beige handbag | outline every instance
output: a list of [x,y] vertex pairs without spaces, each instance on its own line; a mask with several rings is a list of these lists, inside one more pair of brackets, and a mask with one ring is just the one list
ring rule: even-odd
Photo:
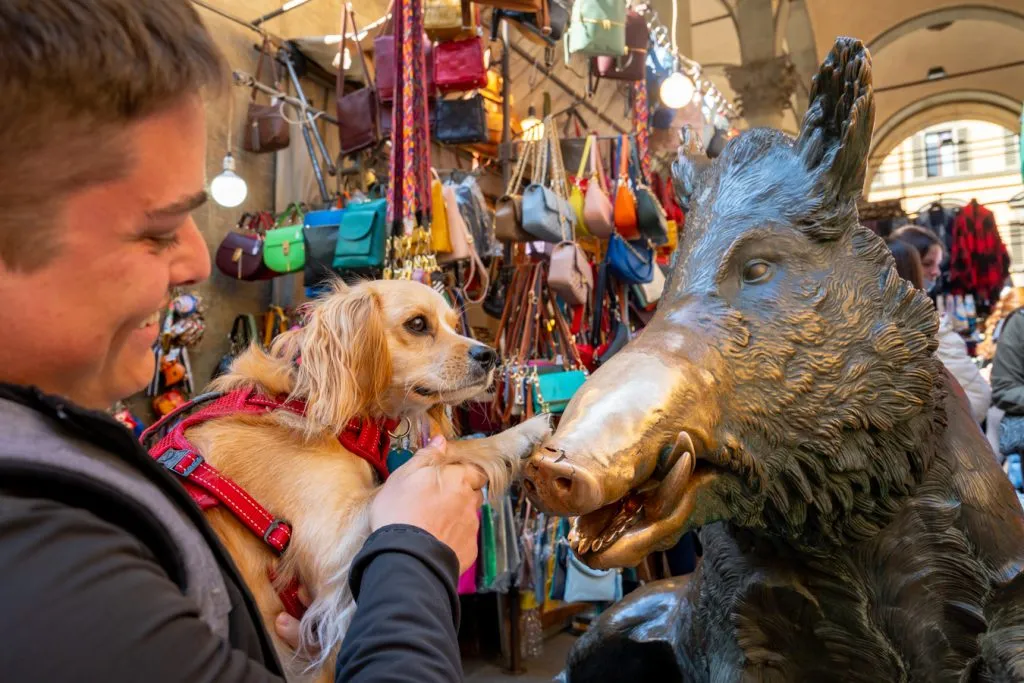
[[595,137],[590,152],[590,162],[591,176],[585,196],[583,214],[585,223],[590,234],[603,239],[608,239],[615,232],[614,217],[614,208],[610,199],[600,158],[600,146]]
[[[593,289],[593,272],[584,252],[575,241],[575,224],[571,220],[572,239],[560,242],[555,245],[550,256],[550,264],[548,276],[548,284],[550,289],[568,304],[577,306],[587,304],[590,300]],[[553,184],[564,193],[566,182],[565,170],[559,147],[555,144],[552,162]]]
[[444,201],[444,209],[446,216],[451,247],[451,251],[437,254],[438,263],[447,263],[470,258],[472,250],[471,245],[472,238],[464,219],[459,211],[455,189],[449,185],[443,185],[442,190]]
[[469,0],[425,0],[423,4],[424,20],[424,30],[432,40],[452,40],[473,29],[474,23]]
[[663,295],[666,279],[659,266],[656,263],[653,272],[653,277],[651,282],[639,285],[636,285],[639,295],[640,303],[643,308],[646,308],[660,300]]
[[494,217],[494,229],[497,239],[504,242],[531,242],[536,239],[522,228],[522,182],[528,157],[535,154],[539,142],[527,141],[522,143],[520,150],[520,155],[504,195],[497,200]]

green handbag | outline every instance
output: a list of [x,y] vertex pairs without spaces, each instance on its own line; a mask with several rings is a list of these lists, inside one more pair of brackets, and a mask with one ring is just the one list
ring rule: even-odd
[[587,379],[587,373],[582,370],[568,370],[564,371],[536,374],[533,379],[534,385],[533,398],[534,412],[539,413],[549,413],[560,414],[564,411],[574,394]]
[[361,203],[349,204],[341,221],[339,228],[333,263],[334,269],[355,269],[378,268],[384,266],[387,230],[385,225],[386,201],[382,199]]
[[577,0],[572,7],[571,20],[565,45],[567,64],[569,54],[579,53],[588,57],[599,56],[621,57],[627,54],[626,37],[626,0]]
[[272,270],[279,274],[285,274],[303,270],[305,265],[305,242],[303,234],[303,214],[298,205],[292,204],[278,218],[278,224],[272,229],[267,231],[265,237],[263,257],[265,265]]

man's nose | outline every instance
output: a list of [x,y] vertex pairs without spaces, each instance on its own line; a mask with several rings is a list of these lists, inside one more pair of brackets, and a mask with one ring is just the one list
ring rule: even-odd
[[181,247],[173,264],[170,276],[170,282],[172,286],[189,286],[207,280],[211,273],[211,263],[207,245],[193,219],[189,217],[186,224],[181,228]]

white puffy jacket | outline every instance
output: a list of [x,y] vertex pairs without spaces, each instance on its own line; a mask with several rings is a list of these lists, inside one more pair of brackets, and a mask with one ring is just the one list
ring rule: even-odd
[[958,381],[967,395],[974,418],[980,423],[985,419],[991,400],[991,390],[989,382],[982,376],[980,371],[968,354],[965,341],[953,329],[946,316],[942,316],[938,332],[938,347],[936,355],[946,368]]

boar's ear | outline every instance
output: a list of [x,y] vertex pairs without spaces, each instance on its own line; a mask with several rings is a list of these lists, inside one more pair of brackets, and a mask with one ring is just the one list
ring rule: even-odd
[[701,158],[687,152],[681,146],[679,150],[677,159],[672,164],[673,187],[679,204],[683,210],[688,212],[696,189],[696,181],[700,170],[710,164],[706,158]]
[[808,170],[820,174],[819,187],[826,205],[853,203],[863,190],[874,118],[874,104],[870,54],[860,40],[840,36],[813,80],[809,105],[796,146]]

